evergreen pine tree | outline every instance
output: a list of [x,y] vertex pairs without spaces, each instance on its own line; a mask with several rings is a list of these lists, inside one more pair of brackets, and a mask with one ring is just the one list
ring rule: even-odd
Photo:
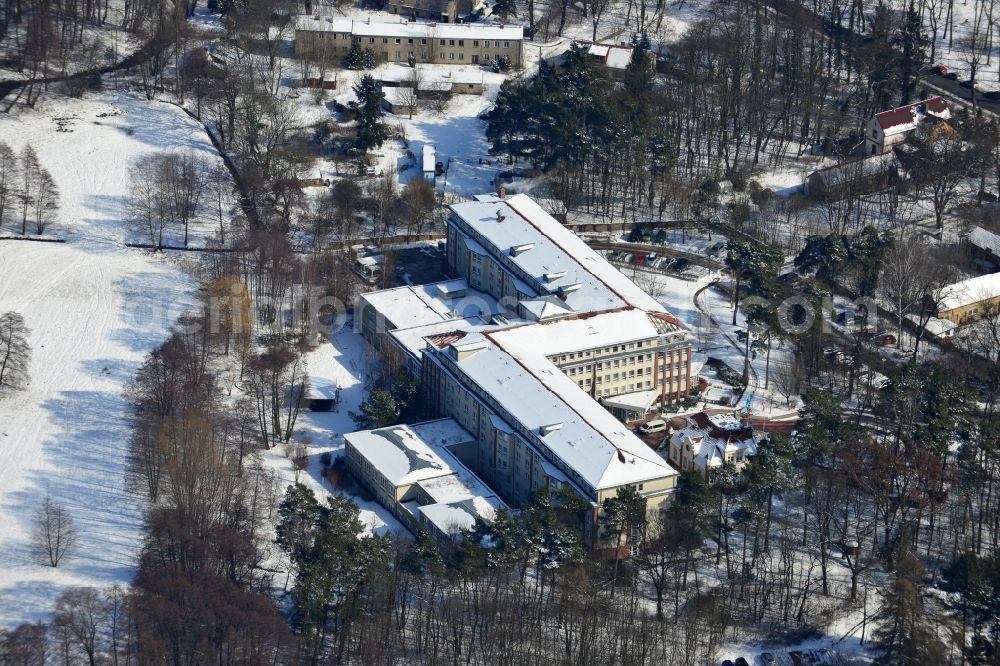
[[377,65],[376,57],[374,50],[370,48],[365,48],[362,54],[361,63],[363,69],[374,69]]
[[357,41],[353,41],[348,52],[344,58],[343,65],[346,69],[353,70],[359,70],[364,68],[363,57],[361,47]]
[[370,74],[365,74],[353,88],[358,101],[350,102],[350,107],[354,112],[358,122],[358,135],[354,145],[360,152],[366,152],[370,149],[380,147],[388,137],[388,128],[383,121],[383,112],[381,106],[383,95],[379,84]]

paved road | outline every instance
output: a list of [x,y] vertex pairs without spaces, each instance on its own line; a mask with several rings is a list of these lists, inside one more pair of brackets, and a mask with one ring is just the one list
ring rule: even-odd
[[[923,76],[920,82],[931,93],[941,94],[954,101],[972,109],[971,90],[961,86],[959,81],[933,74]],[[976,93],[975,103],[986,112],[996,116],[1000,116],[1000,101],[992,101],[987,99],[980,93]]]

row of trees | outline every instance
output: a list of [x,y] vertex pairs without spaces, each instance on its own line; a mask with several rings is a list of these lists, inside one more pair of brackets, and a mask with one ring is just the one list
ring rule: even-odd
[[126,215],[133,225],[145,235],[151,245],[157,248],[164,247],[164,234],[170,230],[179,227],[183,229],[183,246],[188,247],[191,224],[206,212],[217,218],[219,242],[225,246],[229,199],[232,195],[232,178],[224,166],[197,155],[192,151],[178,152],[154,153],[139,159],[130,171],[129,195],[126,201]]
[[18,154],[6,143],[0,139],[0,231],[5,221],[10,220],[18,227],[21,234],[26,235],[29,225],[37,235],[41,235],[54,220],[59,208],[59,194],[57,185],[51,174],[41,163],[33,147],[26,144]]

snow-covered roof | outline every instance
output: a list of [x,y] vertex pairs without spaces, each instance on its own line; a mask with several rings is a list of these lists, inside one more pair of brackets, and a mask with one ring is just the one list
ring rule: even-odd
[[564,305],[562,301],[556,296],[550,295],[532,299],[522,300],[519,304],[530,317],[539,321],[543,321],[554,318],[572,315],[573,311]]
[[646,390],[606,397],[602,399],[604,406],[644,412],[650,409],[660,394],[659,390]]
[[484,322],[502,310],[496,300],[486,293],[469,289],[465,279],[455,279],[442,282],[413,286],[405,286],[362,294],[360,298],[371,306],[391,324],[393,329],[406,329],[465,318],[479,318]]
[[436,529],[445,534],[454,534],[474,528],[477,517],[489,522],[495,518],[496,510],[503,506],[499,499],[494,496],[490,497],[476,497],[452,502],[432,504],[416,507],[416,511],[424,516]]
[[899,169],[899,161],[893,152],[883,153],[884,154],[871,155],[833,165],[814,171],[809,178],[812,182],[819,180],[824,187],[831,188],[838,187],[846,183],[883,174]]
[[575,44],[587,50],[588,54],[599,60],[604,65],[609,68],[623,70],[627,68],[632,58],[633,47],[626,44],[617,44],[597,42],[586,40],[576,40]]
[[477,497],[495,498],[495,493],[490,489],[455,457],[447,448],[439,447],[437,452],[454,473],[446,476],[440,476],[420,482],[420,487],[431,499],[433,503],[450,503]]
[[384,101],[394,107],[407,107],[412,106],[413,100],[406,88],[401,88],[387,87],[382,89],[382,96]]
[[422,149],[422,165],[424,173],[432,173],[435,171],[436,155],[434,146],[430,144],[425,144]]
[[877,113],[874,117],[874,122],[882,129],[884,136],[889,136],[910,131],[916,128],[924,116],[929,116],[941,119],[947,119],[951,117],[950,109],[945,101],[939,95],[912,104]]
[[473,527],[477,517],[488,521],[493,519],[497,510],[506,507],[503,501],[449,451],[448,447],[474,441],[474,437],[453,419],[441,419],[408,426],[395,426],[345,435],[346,442],[368,461],[394,487],[417,484],[425,496],[402,503],[402,508],[416,517],[422,515],[443,533],[448,534]]
[[488,323],[481,317],[476,316],[459,319],[454,319],[408,328],[393,329],[389,334],[397,343],[401,347],[415,358],[420,359],[422,352],[427,347],[427,338],[435,338],[443,335],[454,334],[460,337],[466,333],[483,331],[494,325]]
[[988,251],[996,257],[1000,257],[1000,236],[981,227],[976,227],[968,234],[967,239],[970,244],[980,249]]
[[720,466],[725,463],[725,454],[743,451],[746,456],[756,455],[758,448],[758,440],[752,426],[743,424],[729,413],[708,415],[704,412],[686,416],[687,426],[676,430],[671,436],[671,442],[677,446],[690,445],[693,459],[696,465],[704,469],[709,469]]
[[453,474],[453,468],[441,457],[440,448],[472,441],[476,439],[452,419],[441,419],[411,426],[401,425],[372,430],[349,433],[344,436],[347,443],[362,456],[393,486],[407,485],[434,478]]
[[686,329],[675,319],[665,313],[649,313],[633,308],[597,313],[587,316],[576,315],[522,326],[515,326],[490,332],[489,336],[507,350],[518,354],[548,356],[627,343],[641,339],[657,338],[661,336],[672,337],[679,342],[687,339]]
[[525,32],[522,26],[512,25],[433,23],[358,20],[346,17],[340,17],[309,15],[299,15],[294,18],[295,31],[348,33],[359,36],[447,39],[482,39],[512,41],[521,41]]
[[309,383],[310,389],[306,396],[310,399],[336,399],[338,388],[343,378],[340,375],[342,369],[335,359],[335,350],[331,344],[325,343],[307,353],[304,360],[309,377]]
[[373,76],[381,81],[407,84],[412,85],[415,73],[421,88],[424,89],[425,84],[434,81],[463,84],[482,84],[484,80],[484,72],[482,68],[465,65],[427,64],[417,64],[415,68],[394,63],[387,63],[373,72]]
[[939,303],[938,314],[1000,296],[1000,272],[971,278],[945,287],[942,291],[942,298]]
[[[476,200],[451,205],[452,220],[460,226],[466,226],[476,234],[475,243],[491,245],[491,254],[504,255],[529,278],[535,291],[540,294],[550,293],[559,296],[569,308],[578,313],[608,310],[629,305],[650,311],[662,311],[663,307],[572,232],[545,211],[526,194],[518,194],[510,197],[480,196]],[[562,275],[554,280],[545,278],[554,274]]]
[[[534,435],[533,443],[577,473],[582,481],[595,490],[614,487],[674,475],[675,471],[587,393],[536,350],[516,348],[508,350],[492,339],[493,334],[482,337],[480,350],[454,362],[466,380],[478,385],[483,392],[493,397],[500,409]],[[551,429],[552,424],[562,424],[557,429]]]
[[[930,334],[936,337],[948,337],[953,335],[958,325],[947,319],[934,317],[930,317],[926,324],[925,330]],[[921,317],[913,314],[906,314],[906,318],[919,326]]]

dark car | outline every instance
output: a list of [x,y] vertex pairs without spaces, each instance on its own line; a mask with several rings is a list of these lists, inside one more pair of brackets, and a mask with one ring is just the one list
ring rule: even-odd
[[996,101],[1000,100],[1000,91],[993,90],[995,91],[989,91],[983,94],[986,99],[992,101]]
[[671,267],[672,270],[678,271],[682,271],[689,265],[689,261],[682,257],[677,259]]
[[776,659],[773,653],[768,652],[760,653],[760,659],[762,663],[766,666],[776,666]]
[[722,662],[721,666],[735,666],[732,660],[727,659]]
[[951,80],[957,80],[958,76],[957,72],[948,72],[945,76],[945,78],[947,78]]
[[740,657],[735,660],[735,666],[750,666],[749,662],[744,657]]
[[633,228],[630,232],[627,238],[628,242],[637,242],[641,240],[642,234],[642,230],[639,228]]

